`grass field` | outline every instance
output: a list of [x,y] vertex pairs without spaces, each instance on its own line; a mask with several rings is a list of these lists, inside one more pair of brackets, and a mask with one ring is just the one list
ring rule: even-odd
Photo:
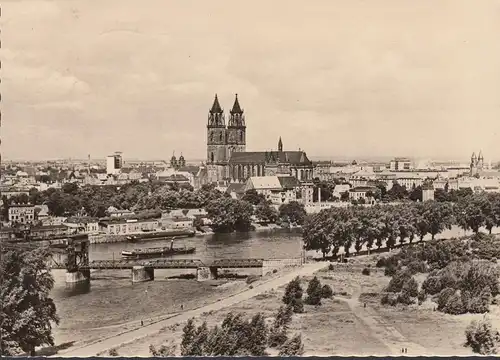
[[[464,331],[472,319],[480,319],[483,315],[464,315],[456,316],[444,314],[434,310],[436,306],[430,300],[421,305],[386,307],[380,305],[380,293],[391,279],[375,268],[376,256],[354,259],[350,265],[336,265],[334,270],[324,270],[316,273],[322,284],[329,284],[333,288],[335,295],[333,299],[323,300],[321,306],[314,307],[306,305],[304,314],[294,314],[289,336],[301,332],[306,355],[399,355],[402,347],[408,348],[408,355],[474,355],[470,349],[463,347],[465,339]],[[281,304],[284,288],[279,288],[224,310],[203,315],[196,321],[200,324],[205,319],[210,326],[220,323],[229,311],[238,312],[251,316],[259,312],[263,313],[269,322],[273,320],[272,316]],[[179,344],[181,338],[183,323],[164,330],[157,336],[140,340],[118,349],[119,356],[147,356],[150,343],[157,346],[170,341]],[[489,316],[497,327],[500,327],[500,310],[498,306],[493,306]],[[361,269],[370,263],[372,271],[370,275],[361,275]],[[302,288],[306,289],[308,279],[302,279]],[[277,351],[270,351],[270,355],[276,355]],[[423,278],[419,276],[419,284]]]

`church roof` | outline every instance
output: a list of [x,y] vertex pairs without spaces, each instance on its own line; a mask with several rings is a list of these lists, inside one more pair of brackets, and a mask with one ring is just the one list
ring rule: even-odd
[[221,113],[223,112],[221,107],[219,103],[217,93],[215,96],[214,102],[210,111],[212,113]]
[[243,112],[240,106],[238,99],[238,95],[236,94],[234,103],[231,111],[229,112],[232,114],[242,114]]
[[275,151],[271,152],[232,152],[228,163],[235,164],[267,163],[271,161],[276,161],[280,163],[285,163],[301,165],[312,165],[312,162],[308,159],[306,154],[302,151],[286,151],[278,152]]

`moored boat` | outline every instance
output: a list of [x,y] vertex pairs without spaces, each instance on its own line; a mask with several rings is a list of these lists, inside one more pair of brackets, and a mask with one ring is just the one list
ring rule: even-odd
[[162,257],[184,254],[191,254],[196,251],[196,247],[186,247],[184,246],[180,247],[176,247],[170,246],[168,247],[160,247],[139,249],[127,250],[122,250],[122,256],[126,258],[135,258]]
[[142,240],[153,239],[165,238],[174,237],[190,237],[195,235],[195,230],[191,229],[182,229],[176,230],[167,230],[148,232],[137,234],[130,235],[125,238],[130,242],[134,242]]

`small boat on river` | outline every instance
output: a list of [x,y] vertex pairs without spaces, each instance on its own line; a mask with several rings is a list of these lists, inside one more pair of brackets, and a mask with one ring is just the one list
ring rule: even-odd
[[128,250],[123,250],[121,255],[125,258],[137,259],[142,258],[167,257],[168,256],[184,254],[191,254],[196,251],[196,247],[185,247],[187,246],[175,247],[173,245],[173,239],[171,245],[167,247],[159,247],[138,249]]

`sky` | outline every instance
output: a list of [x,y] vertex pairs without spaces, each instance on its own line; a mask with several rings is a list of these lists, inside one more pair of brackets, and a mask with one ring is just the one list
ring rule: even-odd
[[286,150],[304,149],[309,157],[364,158],[382,156],[408,156],[441,159],[465,159],[482,149],[486,161],[500,159],[500,2],[487,0],[315,0],[311,1],[277,0],[236,1],[232,0],[69,0],[53,1],[4,0],[2,4],[1,31],[2,158],[14,159],[93,158],[101,158],[116,151],[122,151],[125,158],[168,159],[173,154],[199,159],[206,157],[206,133],[207,115],[216,92],[226,112],[231,108],[236,92],[246,113],[248,151],[276,149],[280,135]]

